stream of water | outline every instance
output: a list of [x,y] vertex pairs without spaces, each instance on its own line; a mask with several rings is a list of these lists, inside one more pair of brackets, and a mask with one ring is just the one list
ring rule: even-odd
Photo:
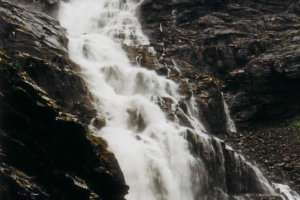
[[[94,105],[101,117],[105,117],[108,125],[96,133],[108,141],[109,148],[115,155],[119,162],[127,183],[130,187],[129,194],[125,197],[130,200],[184,200],[209,199],[224,200],[228,199],[225,175],[225,162],[224,149],[221,141],[206,134],[202,125],[197,119],[198,110],[193,98],[187,104],[189,110],[185,113],[175,105],[183,98],[178,92],[178,85],[164,77],[159,76],[154,72],[131,64],[123,49],[121,44],[132,45],[149,45],[148,38],[142,33],[141,26],[135,14],[141,0],[72,0],[66,3],[61,3],[59,14],[61,25],[67,28],[69,40],[69,53],[72,60],[81,66],[82,74],[94,99]],[[169,121],[157,102],[166,103],[164,99],[168,99],[172,101],[171,110],[175,112],[180,112],[190,121],[192,128],[179,125],[178,120]],[[254,173],[258,180],[257,185],[264,194],[275,194],[271,186],[262,176]],[[203,156],[197,156],[198,149],[193,152],[188,137],[203,149],[198,153]],[[237,163],[242,161],[239,156],[232,156]],[[215,172],[211,172],[209,165],[215,166]],[[249,168],[256,168],[246,163]]]
[[224,98],[223,93],[221,94],[222,96],[222,98],[224,109],[226,116],[226,121],[227,131],[229,131],[235,133],[237,132],[234,122],[231,117],[230,114],[229,108]]

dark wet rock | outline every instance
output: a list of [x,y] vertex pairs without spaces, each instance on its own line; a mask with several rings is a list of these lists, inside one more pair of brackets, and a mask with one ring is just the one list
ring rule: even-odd
[[11,4],[4,1],[0,1],[1,13],[0,24],[1,28],[0,33],[1,37],[0,46],[1,51],[3,51],[15,61],[22,72],[32,79],[38,85],[46,91],[51,97],[57,101],[58,105],[64,107],[64,109],[77,115],[85,123],[89,123],[91,119],[95,116],[96,112],[91,105],[88,92],[83,79],[74,73],[79,67],[69,59],[66,48],[68,40],[65,35],[65,30],[59,26],[58,22],[52,18],[39,12],[28,12],[19,7],[15,7]]
[[[193,99],[201,120],[209,133],[224,137],[226,130],[226,119],[222,102],[221,90],[230,108],[232,116],[239,130],[252,129],[263,125],[267,126],[282,118],[288,118],[299,112],[299,28],[300,20],[297,14],[299,10],[299,2],[295,0],[281,1],[259,1],[249,0],[241,1],[181,0],[175,1],[145,0],[141,7],[141,15],[144,32],[148,35],[157,54],[150,54],[147,47],[123,47],[130,57],[131,62],[147,68],[180,84],[179,90],[184,97],[175,110],[172,110],[172,100],[165,98],[157,103],[166,113],[170,120],[179,120],[183,126],[189,127],[187,107]],[[27,11],[6,1],[0,0],[0,74],[1,78],[0,103],[0,160],[0,177],[1,181],[0,196],[6,199],[87,199],[123,199],[128,190],[117,162],[112,153],[106,150],[107,142],[88,133],[85,128],[97,114],[89,100],[93,98],[88,92],[84,82],[75,72],[80,69],[67,57],[65,30],[59,26],[58,22],[48,16],[35,11]],[[221,200],[222,194],[214,188],[212,182],[231,194],[250,193],[261,192],[254,184],[251,170],[243,166],[243,175],[237,175],[236,166],[241,165],[234,158],[233,152],[226,149],[224,143],[212,138],[213,149],[226,155],[225,161],[220,153],[216,157],[189,131],[186,136],[190,143],[190,149],[203,159],[209,175],[213,177],[203,192]],[[294,141],[278,138],[267,142],[268,135],[260,134],[264,137],[251,136],[232,139],[237,149],[256,155],[252,158],[269,171],[277,171],[272,180],[285,182],[294,186],[298,184],[297,180],[299,157],[297,151],[291,154],[283,153]],[[37,6],[39,10],[52,12],[58,1],[54,0],[23,0],[16,3],[30,2]],[[134,130],[143,131],[146,126],[143,116],[134,109],[128,111],[130,124],[139,124]],[[247,197],[243,194],[244,199],[277,199],[254,194]],[[276,148],[281,150],[278,154],[282,159],[272,158]],[[105,124],[94,120],[94,126],[99,129]],[[253,183],[242,183],[241,177]],[[256,140],[247,147],[247,141]],[[226,169],[221,168],[223,162],[226,162]],[[293,150],[299,150],[295,144]],[[276,147],[270,143],[275,141]],[[240,178],[232,179],[235,175]]]
[[277,197],[275,196],[260,195],[254,194],[247,194],[245,195],[230,196],[229,199],[230,200],[237,200],[243,198],[241,199],[248,200],[281,200],[282,198],[278,196]]
[[106,122],[105,118],[101,118],[97,117],[98,118],[94,118],[91,123],[91,126],[92,124],[95,128],[100,129],[106,126]]
[[256,173],[253,168],[250,167],[245,161],[243,157],[239,156],[233,151],[225,149],[224,152],[225,159],[226,173],[226,181],[228,185],[228,194],[232,195],[243,194],[251,193],[258,194],[264,194],[265,192],[263,188],[260,183],[259,177],[255,175]]
[[0,44],[0,156],[1,163],[0,168],[0,199],[57,199],[61,200],[86,199],[123,199],[128,190],[122,173],[117,161],[112,153],[107,150],[107,143],[103,139],[94,137],[88,133],[87,128],[92,119],[96,117],[96,112],[91,103],[90,96],[82,78],[76,74],[77,67],[68,57],[66,46],[68,41],[64,31],[54,19],[39,12],[25,10],[6,1],[0,1],[0,33],[1,37]]
[[141,132],[147,127],[147,125],[142,114],[137,109],[131,108],[133,109],[127,109],[128,117],[128,122],[129,128],[133,129],[134,131]]
[[[225,135],[226,129],[226,122],[225,118],[224,107],[222,104],[221,88],[219,80],[216,79],[211,76],[202,74],[199,70],[195,70],[193,66],[184,61],[175,59],[168,57],[162,57],[158,54],[154,55],[149,52],[147,47],[141,48],[126,46],[124,45],[123,47],[133,64],[137,64],[150,70],[154,70],[159,74],[174,81],[179,84],[179,92],[184,95],[184,99],[179,103],[179,107],[182,108],[185,115],[187,111],[187,104],[190,104],[192,94],[195,99],[196,106],[199,112],[199,116],[195,116],[200,118],[202,122],[210,133],[220,136]],[[170,106],[160,106],[164,112],[169,112]],[[173,102],[165,102],[169,104]],[[171,119],[173,114],[170,114]]]
[[[231,183],[226,183],[226,172],[224,166],[224,161],[225,163],[223,152],[224,147],[222,143],[218,140],[212,137],[209,137],[205,139],[201,139],[201,137],[196,133],[188,129],[185,136],[189,143],[189,147],[193,155],[200,158],[204,162],[200,163],[201,169],[197,169],[203,171],[203,179],[208,182],[203,186],[202,191],[199,191],[199,196],[202,195],[202,198],[212,198],[223,199],[219,195],[219,191],[217,190],[227,191],[227,185]],[[207,145],[208,142],[211,142],[212,145]],[[215,189],[218,188],[218,190]]]
[[[203,173],[209,178],[205,179],[207,182],[204,187],[203,191],[199,191],[199,196],[210,198],[222,199],[220,196],[219,190],[225,191],[229,195],[230,199],[238,199],[237,196],[244,197],[247,199],[278,199],[278,197],[272,197],[269,195],[260,195],[266,193],[261,184],[260,180],[250,162],[245,160],[241,155],[237,154],[234,150],[227,146],[224,142],[212,137],[203,138],[201,139],[199,135],[188,129],[185,136],[189,142],[189,147],[191,151],[195,156],[200,157],[203,162],[201,164],[201,168],[204,172]],[[211,145],[207,145],[207,143],[211,143]]]
[[20,6],[24,6],[26,9],[34,11],[39,11],[45,13],[46,13],[51,16],[56,17],[57,13],[57,10],[60,2],[64,1],[66,0],[11,0],[9,1]]
[[258,163],[268,177],[274,182],[279,183],[283,183],[287,184],[291,187],[298,192],[300,192],[299,172],[300,168],[299,163],[299,127],[291,127],[285,128],[280,128],[268,130],[256,131],[249,132],[243,135],[241,134],[230,133],[227,138],[227,142],[234,146],[234,148],[239,150],[250,159]]
[[188,108],[186,104],[187,103],[182,102],[184,101],[179,101],[178,104],[179,109],[180,109],[186,114],[188,114]]
[[40,4],[47,5],[53,5],[57,4],[60,0],[26,0],[26,1]]
[[[196,97],[201,111],[202,121],[210,132],[216,135],[222,135],[221,130],[216,127],[224,127],[224,121],[220,120],[224,118],[224,112],[220,105],[221,101],[219,92],[222,90],[226,96],[225,99],[229,106],[233,119],[236,123],[238,130],[252,129],[260,126],[262,122],[271,125],[274,120],[292,117],[299,111],[299,70],[298,61],[299,31],[300,17],[296,14],[299,7],[299,2],[295,0],[285,1],[257,1],[249,0],[237,2],[232,0],[224,1],[167,1],[149,0],[143,2],[140,12],[144,31],[150,38],[150,42],[157,52],[157,57],[162,61],[161,69],[165,69],[163,62],[170,66],[173,62],[164,62],[170,58],[174,59],[181,70],[182,78],[189,78],[195,75],[197,81],[204,76],[208,76],[215,80],[216,85],[212,86],[206,81],[206,88],[200,87],[200,94]],[[179,78],[170,76],[174,81]],[[180,86],[186,90],[188,86]],[[214,116],[209,114],[214,112]]]
[[184,113],[180,111],[176,111],[174,114],[176,115],[176,119],[178,119],[179,123],[179,125],[187,127],[192,128],[192,127],[191,123],[189,119]]
[[174,104],[174,102],[171,98],[165,97],[152,97],[152,99],[163,111],[167,113],[171,113],[172,111],[172,104]]
[[1,105],[0,123],[1,129],[0,139],[1,159],[1,182],[5,182],[5,187],[1,189],[0,197],[5,199],[16,198],[20,195],[25,199],[33,199],[34,195],[42,199],[73,199],[79,197],[82,199],[89,199],[92,194],[96,194],[101,197],[109,199],[122,199],[127,190],[122,173],[113,155],[106,150],[105,141],[99,145],[95,145],[87,134],[86,129],[75,115],[65,112],[48,94],[45,90],[41,88],[30,78],[25,73],[14,68],[15,63],[9,59],[2,55],[0,64],[1,84],[1,97],[0,101]]
[[[144,50],[125,49],[129,54],[138,55],[142,65],[157,72],[180,84],[180,92],[185,95],[184,104],[188,104],[193,96],[200,114],[198,117],[204,125],[209,133],[220,136],[225,136],[226,119],[222,102],[221,92],[225,93],[224,98],[229,107],[231,116],[237,127],[239,134],[229,132],[231,143],[239,152],[243,152],[258,163],[259,167],[267,168],[264,174],[271,174],[270,179],[276,182],[283,181],[287,184],[292,185],[294,190],[299,190],[299,171],[295,164],[290,163],[294,159],[290,155],[288,148],[299,151],[299,141],[286,140],[278,137],[288,137],[280,132],[272,133],[270,137],[257,130],[268,127],[274,127],[274,124],[281,123],[286,124],[287,120],[299,115],[300,107],[300,87],[299,48],[300,44],[299,33],[299,27],[300,21],[298,0],[279,1],[256,1],[252,0],[238,1],[231,0],[221,1],[202,0],[198,1],[186,0],[173,1],[147,0],[142,3],[139,13],[144,31],[150,39],[150,45],[154,47],[157,53],[153,55]],[[233,180],[227,180],[233,184],[231,188],[233,194],[237,183]],[[269,199],[269,197],[252,196],[253,199]],[[254,135],[249,135],[244,130],[254,130]],[[231,163],[226,163],[228,172],[230,167]],[[300,154],[292,151],[292,155]],[[173,119],[174,115],[170,114],[169,117]],[[292,135],[296,132],[291,131]],[[173,67],[175,62],[177,66]]]

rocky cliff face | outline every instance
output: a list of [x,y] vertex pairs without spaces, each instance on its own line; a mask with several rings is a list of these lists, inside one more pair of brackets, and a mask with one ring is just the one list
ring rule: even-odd
[[[284,1],[255,1],[251,0],[241,1],[228,0],[224,1],[213,1],[205,0],[197,1],[181,0],[175,1],[147,0],[142,4],[140,12],[144,31],[151,39],[151,43],[157,51],[156,58],[160,65],[150,64],[155,69],[161,73],[166,64],[171,72],[170,78],[181,83],[182,94],[186,94],[188,100],[193,93],[201,112],[201,119],[210,133],[223,137],[226,124],[220,93],[224,92],[224,98],[229,106],[231,115],[239,132],[245,132],[245,134],[232,134],[227,135],[229,142],[267,170],[269,175],[274,182],[283,181],[299,191],[299,175],[297,175],[299,158],[292,148],[299,152],[299,128],[283,130],[274,130],[259,132],[254,130],[286,126],[290,123],[292,118],[299,115],[300,102],[299,97],[299,83],[300,79],[299,56],[300,34],[299,30],[300,20],[298,14],[300,2],[296,0]],[[141,53],[141,61],[145,60],[149,63],[149,59]],[[173,67],[174,63],[172,59],[176,62],[181,74]],[[187,81],[190,87],[184,87]]]
[[[277,119],[288,118],[299,113],[299,54],[298,50],[299,44],[299,17],[297,13],[299,1],[235,1],[231,0],[223,1],[188,1],[169,1],[147,0],[141,7],[141,17],[143,21],[144,30],[152,39],[152,43],[159,54],[165,57],[174,59],[182,69],[186,69],[186,65],[192,65],[194,74],[208,76],[218,84],[214,87],[210,87],[207,81],[196,79],[207,86],[206,90],[198,86],[192,89],[201,107],[203,118],[211,132],[217,135],[221,133],[224,127],[224,115],[220,102],[219,92],[223,91],[238,130],[252,129],[262,125],[270,125]],[[209,115],[214,112],[214,116]]]
[[[76,74],[77,66],[68,57],[66,46],[68,41],[65,35],[65,31],[56,20],[40,12],[30,11],[6,1],[0,0],[0,7],[0,75],[1,79],[0,86],[0,163],[0,199],[71,199],[123,199],[128,189],[118,163],[113,154],[106,149],[107,145],[105,141],[92,135],[86,128],[92,119],[96,117],[96,112],[93,108],[88,91],[81,77]],[[94,124],[100,129],[103,125],[98,118]],[[51,0],[47,6],[51,6]]]
[[[23,0],[24,5],[32,9],[25,9],[7,1],[0,0],[0,120],[0,183],[0,199],[113,199],[123,199],[128,190],[118,163],[113,154],[106,149],[106,142],[91,135],[86,128],[97,115],[91,103],[91,97],[81,77],[77,75],[79,68],[68,57],[66,47],[68,42],[64,29],[60,27],[57,21],[45,14],[34,9],[50,14],[55,10],[58,0]],[[297,14],[300,4],[297,0],[284,1],[250,0],[241,1],[229,0],[224,1],[218,0],[145,0],[140,9],[140,15],[144,32],[150,37],[151,43],[157,53],[154,55],[145,48],[123,46],[132,62],[152,70],[179,83],[181,93],[185,95],[184,102],[189,102],[194,97],[200,109],[199,117],[209,133],[222,137],[226,137],[226,120],[221,92],[224,96],[239,131],[254,130],[261,127],[272,127],[276,123],[298,115],[300,106],[299,96],[300,78],[299,52],[300,38],[300,18]],[[272,154],[272,149],[267,148],[264,142],[259,142],[267,133],[258,132],[255,136],[229,135],[231,143],[251,155],[254,160],[265,163],[265,156]],[[226,155],[226,169],[228,173],[224,179],[229,183],[228,190],[229,194],[259,192],[253,185],[246,185],[237,189],[236,181],[233,177],[237,163],[232,161],[234,153],[226,148],[222,142],[222,149]],[[297,175],[297,143],[293,144],[293,156],[286,162],[293,162],[287,176],[275,176],[274,180],[284,180],[298,188],[299,182]],[[171,113],[168,105],[170,99],[164,99],[167,105],[160,105],[170,120],[176,115],[181,125],[189,127],[189,123],[181,112]],[[272,157],[272,165],[266,164],[269,171],[276,164],[280,172],[287,164],[279,165],[283,162]],[[195,143],[191,148],[196,154],[205,160],[201,147]],[[93,125],[99,129],[106,123],[103,119],[95,119]],[[218,169],[218,157],[211,168],[210,174]],[[256,196],[243,198],[256,199],[269,199],[272,197]],[[263,155],[250,152],[262,147]],[[179,102],[182,111],[186,110],[186,103]],[[244,144],[247,137],[251,138],[250,146]],[[208,186],[207,190],[212,191],[212,187]],[[248,178],[250,172],[243,175]]]

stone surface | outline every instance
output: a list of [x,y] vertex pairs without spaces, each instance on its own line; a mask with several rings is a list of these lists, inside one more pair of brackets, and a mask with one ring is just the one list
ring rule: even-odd
[[[199,112],[198,118],[202,121],[208,133],[222,137],[226,137],[226,120],[221,93],[222,92],[239,131],[257,130],[263,127],[270,127],[299,113],[300,69],[299,61],[300,27],[300,18],[297,14],[300,8],[299,0],[280,1],[276,0],[263,1],[209,0],[145,0],[141,6],[139,14],[141,18],[144,32],[150,37],[151,46],[155,48],[156,54],[149,53],[147,46],[135,47],[123,46],[132,63],[140,65],[176,82],[180,85],[179,90],[184,97],[172,111],[172,100],[165,97],[157,97],[157,103],[171,120],[178,120],[181,125],[189,127],[187,105],[195,103]],[[49,199],[72,200],[76,198],[83,199],[103,199],[114,200],[123,199],[128,190],[116,159],[113,154],[106,149],[107,143],[103,139],[95,137],[86,131],[86,127],[94,119],[94,126],[99,129],[105,126],[105,119],[98,119],[90,101],[93,97],[88,92],[84,82],[77,74],[79,68],[68,57],[66,46],[68,42],[64,30],[57,21],[39,11],[54,15],[58,0],[37,0],[9,1],[0,0],[0,161],[0,199]],[[257,131],[228,135],[228,141],[270,172],[270,180],[283,180],[297,190],[299,186],[299,140],[291,140],[289,133],[298,134],[297,130],[288,130],[287,132]],[[248,168],[243,166],[241,176],[235,169],[238,164],[232,150],[226,150],[224,143],[212,138],[213,149],[224,153],[225,161],[220,154],[215,157],[188,132],[186,136],[192,152],[203,159],[213,181],[229,192],[230,198],[235,199],[234,195],[242,195],[244,199],[277,199],[277,197],[268,197],[255,194],[261,192],[252,178]],[[134,110],[127,110],[131,120],[139,125],[131,129],[141,131],[146,128],[143,117]],[[204,192],[221,197],[209,182]],[[14,6],[11,2],[20,3],[27,7]],[[220,168],[220,162],[225,162],[225,169]],[[225,176],[216,176],[216,172],[225,173]],[[240,187],[243,178],[249,181]],[[286,150],[292,146],[292,151]]]
[[[134,62],[135,55],[139,56],[138,60],[141,65],[173,80],[180,84],[180,92],[186,96],[185,105],[193,94],[197,103],[200,113],[199,118],[209,133],[225,138],[225,116],[220,93],[224,92],[224,98],[229,107],[231,116],[237,127],[238,134],[229,133],[228,140],[234,147],[249,156],[248,158],[257,162],[260,167],[268,169],[264,172],[271,174],[270,179],[278,182],[282,181],[292,186],[295,190],[299,191],[299,182],[298,157],[288,156],[299,153],[299,139],[290,139],[299,133],[295,130],[262,132],[261,129],[268,130],[281,124],[286,125],[291,118],[299,116],[300,106],[300,70],[299,63],[300,29],[299,0],[278,1],[276,0],[266,1],[247,0],[243,1],[228,0],[224,1],[199,0],[195,1],[189,0],[145,0],[141,6],[139,13],[144,31],[150,39],[150,44],[156,51],[156,55],[147,54],[147,48],[136,52],[125,47]],[[250,140],[248,132],[256,133]],[[177,64],[175,68],[173,60]],[[291,152],[288,148],[292,148]]]
[[88,132],[87,127],[96,115],[96,111],[92,106],[89,93],[82,78],[75,73],[79,68],[68,57],[66,46],[68,41],[65,35],[65,30],[59,26],[58,22],[47,15],[16,6],[9,2],[0,0],[0,91],[0,180],[1,184],[0,191],[0,199],[6,200],[13,199],[49,199],[69,200],[80,199],[84,200],[95,199],[103,199],[112,200],[123,199],[128,190],[121,170],[118,163],[113,154],[106,149],[107,143],[103,139],[94,137]]
[[[204,76],[209,76],[217,85],[212,87],[207,81],[201,81],[203,86],[196,88],[200,94],[196,97],[202,112],[202,120],[213,134],[220,135],[224,124],[224,113],[220,105],[220,94],[222,90],[234,120],[239,131],[258,128],[262,123],[271,125],[275,120],[292,117],[299,112],[299,79],[300,71],[298,63],[299,32],[300,17],[296,14],[299,7],[299,1],[295,0],[285,1],[256,1],[252,0],[240,1],[229,0],[225,1],[193,1],[189,0],[181,1],[169,1],[149,0],[143,2],[140,11],[144,32],[150,37],[151,44],[163,60],[173,58],[182,70],[192,66],[187,75],[183,73],[183,79],[197,73],[197,82]],[[215,113],[212,117],[210,113]]]
[[[208,199],[224,199],[224,194],[219,190],[226,191],[230,200],[239,199],[242,197],[249,200],[264,199],[268,200],[275,199],[282,199],[277,197],[268,195],[263,195],[265,192],[256,173],[251,165],[249,161],[245,162],[245,158],[239,155],[231,148],[226,145],[225,142],[219,140],[213,137],[205,139],[202,139],[196,134],[188,130],[185,136],[189,142],[189,147],[192,153],[197,157],[201,158],[202,161],[201,170],[205,171],[202,178],[207,181],[202,187],[202,191],[199,191],[199,196],[206,194]],[[212,145],[207,145],[208,141]]]
[[265,130],[249,132],[243,135],[230,133],[228,136],[226,141],[230,144],[236,149],[246,155],[248,159],[252,160],[259,164],[264,173],[275,183],[284,183],[288,185],[299,193],[300,191],[300,177],[299,173],[300,169],[300,160],[299,156],[300,146],[299,144],[300,140],[300,132],[299,127],[295,126],[289,126],[291,127],[273,129],[269,130]]
[[89,123],[92,117],[97,113],[92,107],[87,89],[82,78],[77,75],[75,71],[79,69],[68,57],[67,49],[66,48],[68,41],[65,35],[65,30],[61,27],[57,21],[47,15],[33,11],[25,11],[24,8],[14,6],[10,3],[1,0],[0,4],[1,10],[0,27],[1,25],[0,36],[1,36],[0,45],[1,50],[15,61],[23,72],[48,93],[50,97],[56,100],[59,106],[63,106],[65,110],[69,110],[73,112],[85,123]]
[[[208,132],[221,137],[225,135],[226,129],[226,124],[224,108],[222,103],[221,88],[220,81],[210,75],[204,74],[185,61],[180,60],[177,62],[171,57],[163,57],[159,54],[154,55],[148,52],[148,47],[140,48],[123,45],[123,48],[127,53],[132,63],[136,64],[151,70],[155,70],[158,74],[174,81],[179,84],[179,91],[184,97],[179,106],[183,112],[186,112],[187,104],[191,104],[192,96],[199,107],[197,107],[199,113],[197,117],[201,119],[201,121],[205,126]],[[160,106],[166,113],[172,114],[170,110],[170,104],[168,110],[165,106]],[[172,103],[165,100],[163,96],[163,98],[164,102],[168,104]],[[186,126],[190,126],[183,122]]]
[[98,118],[94,118],[91,123],[91,126],[92,124],[95,128],[100,129],[106,126],[106,122],[105,118],[101,118],[97,117]]

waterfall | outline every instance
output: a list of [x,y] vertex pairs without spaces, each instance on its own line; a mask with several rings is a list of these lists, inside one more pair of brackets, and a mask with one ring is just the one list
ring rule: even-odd
[[275,189],[276,192],[279,193],[282,198],[282,199],[287,200],[299,200],[300,198],[300,197],[295,191],[291,190],[289,186],[286,185],[273,183],[274,184],[272,184]]
[[167,120],[163,112],[158,105],[154,103],[153,97],[164,97],[169,98],[176,102],[181,98],[177,91],[179,87],[173,82],[157,75],[155,72],[131,65],[122,47],[121,42],[130,45],[145,45],[149,43],[147,38],[142,33],[138,20],[135,16],[135,11],[139,3],[138,1],[102,0],[75,0],[62,4],[59,18],[62,26],[66,27],[69,33],[69,50],[71,59],[81,65],[83,75],[93,96],[96,109],[106,117],[108,125],[97,134],[108,141],[109,147],[115,154],[124,173],[126,181],[130,188],[127,198],[132,200],[183,199],[193,199],[192,182],[194,174],[192,174],[191,168],[199,168],[197,160],[189,153],[188,143],[183,136],[185,129]]
[[226,121],[227,131],[235,133],[237,132],[235,125],[232,119],[231,118],[229,108],[224,98],[223,92],[222,94],[221,92],[223,104],[226,117]]
[[[129,194],[125,197],[130,200],[186,200],[207,199],[224,200],[228,199],[228,181],[225,164],[239,166],[238,173],[247,177],[252,177],[247,173],[251,167],[237,156],[221,141],[206,134],[203,126],[197,119],[199,114],[194,97],[186,102],[187,110],[180,108],[179,103],[183,98],[178,92],[178,85],[162,76],[158,76],[155,72],[131,64],[123,49],[122,44],[139,46],[149,44],[148,38],[142,33],[140,24],[135,14],[142,0],[73,0],[60,4],[59,18],[61,23],[68,31],[70,58],[81,66],[81,73],[93,97],[93,103],[99,114],[104,116],[107,121],[107,125],[96,133],[94,133],[108,141],[108,147],[115,155],[119,162],[127,183],[130,187]],[[246,192],[259,191],[265,194],[274,194],[273,189],[264,181],[253,172],[253,179],[257,190],[249,187],[242,188],[237,192]],[[162,108],[169,109],[169,118],[165,113]],[[183,119],[190,125],[180,124]],[[152,48],[148,48],[150,52],[156,53]]]

